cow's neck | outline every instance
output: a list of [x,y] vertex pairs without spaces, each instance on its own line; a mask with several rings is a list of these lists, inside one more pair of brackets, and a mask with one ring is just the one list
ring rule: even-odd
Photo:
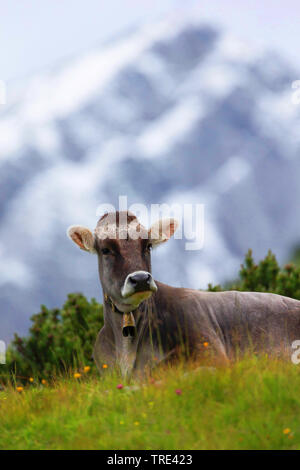
[[116,357],[123,376],[131,375],[130,374],[135,365],[137,351],[140,340],[149,324],[150,319],[149,316],[149,311],[153,310],[152,302],[151,299],[146,300],[141,304],[139,308],[131,312],[134,319],[135,326],[134,335],[124,335],[124,313],[118,310],[109,297],[104,294],[104,323],[112,329],[115,341],[116,353]]
[[106,295],[104,293],[104,322],[107,326],[111,326],[115,334],[118,338],[127,337],[129,338],[131,342],[132,342],[138,339],[149,319],[148,317],[150,309],[149,308],[151,305],[151,312],[153,309],[151,299],[146,300],[136,309],[129,313],[132,315],[133,324],[128,326],[134,326],[134,330],[124,330],[124,316],[129,314],[120,311],[113,303],[111,299]]
[[104,294],[104,298],[106,303],[109,305],[110,309],[113,313],[117,313],[118,315],[122,315],[122,332],[124,337],[131,337],[133,338],[136,334],[136,328],[135,317],[132,310],[132,312],[123,312],[119,310],[110,297],[106,294]]

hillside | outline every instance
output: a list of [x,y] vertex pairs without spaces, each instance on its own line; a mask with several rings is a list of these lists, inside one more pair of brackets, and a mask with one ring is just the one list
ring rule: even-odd
[[190,449],[300,449],[299,391],[300,385],[299,366],[265,358],[252,357],[225,368],[205,369],[180,366],[155,374],[155,380],[131,383],[130,387],[116,388],[121,379],[116,376],[107,376],[101,380],[97,377],[85,378],[56,379],[52,384],[43,385],[28,384],[21,393],[12,388],[0,393],[0,449]]

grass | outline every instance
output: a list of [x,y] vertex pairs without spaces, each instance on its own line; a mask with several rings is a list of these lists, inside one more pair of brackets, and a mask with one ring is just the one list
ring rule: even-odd
[[53,384],[43,385],[28,384],[20,393],[12,386],[0,392],[0,449],[165,449],[169,450],[200,449],[300,449],[300,367],[283,361],[253,356],[226,367],[219,366],[215,370],[181,365],[157,371],[154,378],[117,388],[122,381],[116,374],[108,374],[103,378],[86,375],[77,379],[73,377],[53,379]]

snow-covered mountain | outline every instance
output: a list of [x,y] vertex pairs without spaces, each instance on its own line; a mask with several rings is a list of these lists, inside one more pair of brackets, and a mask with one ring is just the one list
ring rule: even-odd
[[9,339],[14,331],[25,334],[31,314],[37,312],[41,303],[60,306],[68,292],[77,291],[100,298],[96,259],[75,248],[65,236],[69,224],[85,224],[93,228],[97,222],[96,209],[102,203],[117,204],[119,195],[128,195],[128,203],[205,203],[205,246],[201,252],[184,251],[184,242],[173,240],[153,254],[154,275],[162,281],[204,289],[208,282],[218,282],[235,275],[245,252],[251,246],[258,257],[273,249],[281,261],[287,257],[292,246],[300,241],[299,203],[300,199],[300,108],[292,104],[291,83],[300,76],[275,53],[253,51],[236,40],[193,17],[168,20],[145,27],[84,56],[31,78],[1,112],[0,123],[0,339]]

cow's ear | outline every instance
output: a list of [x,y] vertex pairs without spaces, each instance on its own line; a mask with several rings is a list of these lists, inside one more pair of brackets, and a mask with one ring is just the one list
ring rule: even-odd
[[179,226],[179,222],[175,219],[171,218],[164,218],[166,219],[161,219],[153,224],[149,230],[149,238],[154,247],[160,244],[165,242],[171,238]]
[[87,251],[91,253],[96,253],[95,246],[95,241],[94,236],[91,231],[87,228],[82,226],[75,225],[68,227],[67,234],[71,240],[77,244],[82,250]]

